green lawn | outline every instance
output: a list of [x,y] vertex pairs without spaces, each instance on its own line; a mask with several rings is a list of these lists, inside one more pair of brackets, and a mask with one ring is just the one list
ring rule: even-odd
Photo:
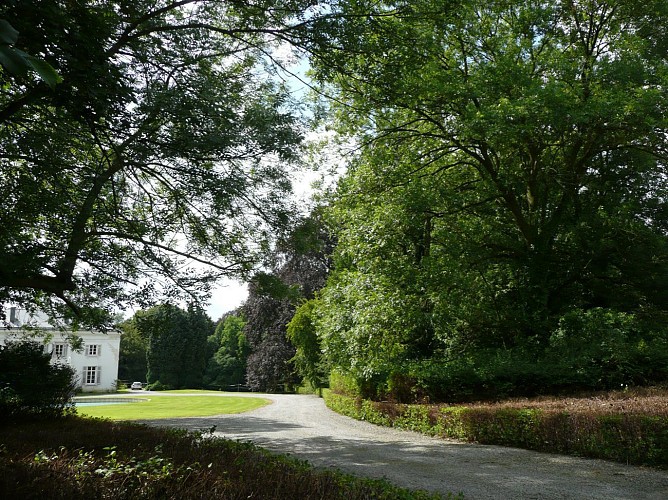
[[[156,394],[143,395],[135,395],[136,398],[149,399],[144,402],[83,407],[77,408],[77,413],[84,416],[108,418],[114,420],[130,420],[206,416],[225,414],[239,413],[255,409],[271,403],[268,399],[231,396],[221,396],[220,393],[203,391],[180,391],[186,393],[197,392],[196,396],[176,395],[172,396]],[[133,396],[125,392],[122,396]]]

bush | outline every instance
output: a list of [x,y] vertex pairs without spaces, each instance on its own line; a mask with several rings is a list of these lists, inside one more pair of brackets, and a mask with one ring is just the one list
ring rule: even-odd
[[52,418],[62,416],[67,410],[72,408],[72,399],[75,389],[74,371],[67,365],[51,364],[51,356],[43,351],[43,346],[38,342],[21,340],[23,341],[9,341],[0,347],[0,419],[7,421],[29,418]]
[[164,384],[160,381],[158,380],[147,386],[148,390],[155,391],[167,391],[172,390],[175,388],[174,387],[168,384]]
[[[633,315],[608,309],[593,309],[587,311],[575,310],[565,314],[545,345],[529,343],[511,348],[479,349],[447,359],[437,358],[405,363],[382,381],[374,381],[376,390],[368,390],[363,383],[337,376],[333,389],[342,393],[374,399],[386,399],[397,402],[463,402],[504,399],[508,397],[575,393],[585,391],[613,390],[625,387],[652,385],[668,381],[668,332],[659,328],[649,328]],[[341,392],[336,387],[345,387]],[[356,394],[352,386],[358,387]]]
[[313,469],[305,462],[291,457],[272,454],[249,443],[223,440],[204,433],[188,433],[180,429],[163,429],[128,423],[74,417],[51,422],[21,422],[16,425],[0,427],[0,498],[41,499],[106,498],[135,500],[140,499],[265,499],[336,500],[436,500],[441,495],[420,491],[410,491],[394,486],[383,480],[357,478],[334,471]]
[[360,390],[353,377],[336,370],[331,372],[329,380],[329,386],[332,392],[355,397],[360,396]]
[[602,390],[664,381],[668,376],[668,351],[665,332],[645,331],[644,325],[632,315],[612,310],[598,308],[587,311],[575,310],[570,312],[562,317],[556,330],[552,333],[545,363],[559,367],[561,384],[597,390]]
[[377,424],[411,430],[426,434],[490,444],[516,447],[533,450],[612,460],[624,463],[656,466],[668,469],[668,421],[664,411],[641,413],[610,413],[593,410],[567,411],[549,408],[508,407],[503,405],[444,406],[432,405],[411,405],[369,401],[326,391],[324,399],[329,408],[347,416]]

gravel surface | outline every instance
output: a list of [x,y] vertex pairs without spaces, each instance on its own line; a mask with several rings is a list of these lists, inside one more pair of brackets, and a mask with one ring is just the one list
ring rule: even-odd
[[242,414],[195,418],[183,418],[144,422],[154,425],[179,427],[194,430],[207,430],[216,425],[215,435],[234,440],[249,441],[270,450],[302,458],[319,467],[332,467],[360,476],[384,478],[399,486],[445,493],[463,493],[465,498],[478,499],[668,499],[668,472],[602,461],[548,454],[503,447],[471,444],[429,437],[416,433],[377,426],[342,416],[328,409],[322,400],[314,396],[292,395],[254,395],[272,400],[270,405]]

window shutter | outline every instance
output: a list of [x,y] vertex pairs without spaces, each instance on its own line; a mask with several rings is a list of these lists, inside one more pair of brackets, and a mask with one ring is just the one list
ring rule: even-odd
[[96,373],[96,385],[99,385],[101,382],[101,366],[97,366]]

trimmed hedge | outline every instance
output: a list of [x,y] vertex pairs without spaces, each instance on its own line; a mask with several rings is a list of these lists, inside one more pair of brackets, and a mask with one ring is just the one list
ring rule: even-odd
[[377,424],[415,431],[430,435],[486,444],[509,446],[540,451],[611,460],[631,464],[668,468],[668,418],[638,414],[598,414],[592,411],[567,412],[559,410],[467,407],[463,406],[413,405],[376,402],[326,391],[324,395],[325,402],[330,409],[351,417]]

